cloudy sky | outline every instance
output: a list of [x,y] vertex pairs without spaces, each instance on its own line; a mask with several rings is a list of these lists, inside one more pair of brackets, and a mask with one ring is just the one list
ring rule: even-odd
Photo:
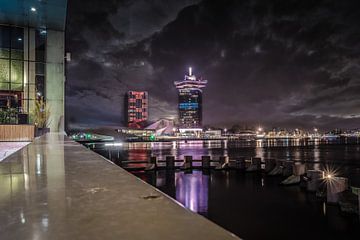
[[67,66],[66,106],[69,128],[82,126],[123,125],[123,102],[125,92],[129,90],[147,90],[150,96],[150,120],[177,117],[177,93],[173,82],[182,79],[188,66],[193,66],[195,75],[202,76],[209,81],[204,91],[203,104],[204,125],[229,126],[234,124],[291,127],[330,129],[336,127],[349,128],[360,127],[360,0],[339,1],[321,0],[202,0],[94,0],[90,1],[70,0],[68,8],[66,47],[72,54],[72,60]]

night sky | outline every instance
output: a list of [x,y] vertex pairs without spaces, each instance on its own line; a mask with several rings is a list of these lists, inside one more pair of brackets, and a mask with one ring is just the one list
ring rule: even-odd
[[243,125],[260,125],[268,127],[295,127],[329,129],[337,127],[346,128],[360,127],[360,1],[298,0],[211,0],[207,1],[183,0],[140,0],[136,1],[94,0],[69,0],[66,39],[66,50],[72,53],[72,61],[67,65],[66,102],[68,126],[72,128],[111,125],[124,125],[123,108],[124,93],[129,90],[147,90],[150,96],[150,120],[177,117],[177,92],[172,82],[182,79],[188,67],[192,65],[195,75],[202,76],[209,81],[203,95],[203,113],[204,125],[228,127],[236,123]]

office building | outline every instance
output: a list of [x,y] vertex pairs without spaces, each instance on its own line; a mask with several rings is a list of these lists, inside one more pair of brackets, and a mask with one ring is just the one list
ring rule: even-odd
[[25,116],[27,120],[21,121],[32,123],[31,114],[34,111],[36,99],[43,98],[50,111],[49,124],[51,131],[63,131],[64,125],[64,85],[65,81],[64,66],[64,36],[67,2],[66,0],[37,1],[15,1],[1,1],[0,16],[0,108],[15,109],[18,115]]
[[144,91],[128,91],[125,97],[125,114],[127,126],[130,128],[142,128],[145,126],[146,122],[148,119],[148,93]]

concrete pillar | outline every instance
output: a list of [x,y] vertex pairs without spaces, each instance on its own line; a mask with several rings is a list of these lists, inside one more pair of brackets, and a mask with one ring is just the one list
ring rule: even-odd
[[348,188],[348,179],[343,177],[332,177],[330,178],[325,178],[327,189],[327,202],[330,203],[338,203],[339,197],[339,193],[343,192],[344,191]]
[[210,169],[210,160],[211,160],[210,156],[202,156],[202,168],[208,169],[209,167]]
[[275,159],[265,159],[265,172],[267,172],[267,173],[271,171],[276,167],[276,163]]
[[307,186],[307,191],[314,192],[316,192],[319,188],[323,180],[323,171],[319,170],[308,170],[307,173],[307,179],[308,177]]
[[184,169],[191,169],[193,167],[192,163],[193,157],[191,156],[184,156]]
[[293,166],[293,175],[298,176],[304,175],[306,172],[306,168],[305,164],[297,163],[296,162]]
[[166,156],[166,169],[174,169],[175,167],[175,157],[173,156]]
[[288,176],[292,175],[293,171],[293,162],[289,161],[284,161],[283,164],[283,168],[282,175],[284,176]]
[[50,130],[53,132],[63,132],[65,129],[61,129],[64,125],[64,88],[65,84],[64,61],[64,32],[51,30],[47,29],[46,54],[46,85],[45,83],[46,91],[46,103],[49,108],[50,112],[49,123]]

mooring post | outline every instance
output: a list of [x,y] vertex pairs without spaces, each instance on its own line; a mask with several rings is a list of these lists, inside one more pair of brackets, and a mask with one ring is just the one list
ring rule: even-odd
[[265,172],[267,173],[271,171],[276,167],[276,163],[275,159],[269,158],[271,159],[265,159]]
[[325,176],[326,185],[327,189],[327,202],[330,203],[338,203],[339,197],[339,193],[343,192],[344,191],[348,188],[348,178],[340,177],[335,177],[328,175],[329,176]]
[[229,164],[229,157],[227,156],[220,156],[219,159],[219,166],[215,168],[218,169],[224,169],[228,168]]
[[210,169],[210,160],[211,160],[210,156],[202,156],[202,168],[208,169],[209,167]]
[[297,163],[296,163],[292,165],[292,167],[293,173],[287,178],[280,183],[283,185],[288,185],[299,184],[301,181],[301,175],[305,174],[305,164]]
[[150,159],[150,163],[154,165],[154,168],[157,168],[157,157],[155,156],[151,156]]
[[268,173],[269,176],[273,176],[282,174],[283,168],[282,170],[283,166],[282,168],[283,161],[281,160],[275,160],[276,163],[275,168]]
[[173,156],[166,156],[166,169],[174,169],[175,165],[175,157]]
[[246,168],[246,166],[245,157],[241,157],[237,159],[236,160],[236,169],[238,169],[242,170]]
[[283,168],[282,175],[287,177],[291,175],[292,175],[293,171],[293,162],[291,161],[284,161],[283,164]]
[[293,166],[293,175],[298,176],[304,175],[306,172],[306,165],[301,163],[295,163]]
[[319,170],[307,170],[307,172],[306,174],[308,179],[307,182],[307,191],[312,192],[316,192],[319,188],[323,180],[323,171]]
[[193,157],[191,156],[184,156],[184,169],[191,169],[193,167],[192,163]]
[[255,171],[257,171],[261,170],[261,158],[253,157],[251,159],[251,165],[245,170],[249,172]]

